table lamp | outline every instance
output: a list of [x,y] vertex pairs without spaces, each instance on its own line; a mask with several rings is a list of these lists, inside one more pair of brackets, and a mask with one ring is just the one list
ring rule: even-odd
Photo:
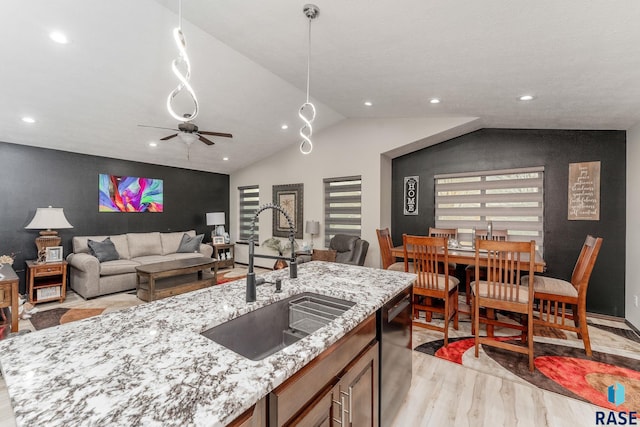
[[46,247],[59,246],[62,239],[58,236],[58,232],[53,229],[62,229],[73,228],[64,215],[63,208],[54,208],[50,206],[46,208],[37,208],[36,212],[32,220],[24,229],[40,229],[39,236],[35,240],[39,256]]
[[[214,212],[212,213],[206,213],[206,224],[209,225],[216,226],[215,235],[220,236],[225,236],[225,230],[224,226],[225,222],[225,212]],[[214,231],[212,231],[212,239],[214,235]]]
[[311,234],[311,249],[313,249],[313,243],[314,235],[320,234],[319,233],[319,221],[308,220],[305,225],[305,229],[306,233]]

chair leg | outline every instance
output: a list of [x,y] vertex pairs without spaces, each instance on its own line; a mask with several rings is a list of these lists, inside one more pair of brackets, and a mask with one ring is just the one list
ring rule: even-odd
[[574,312],[574,322],[578,321],[578,325],[575,325],[580,328],[580,332],[577,336],[582,339],[585,347],[585,352],[588,357],[592,357],[592,353],[589,336],[588,327],[586,320],[586,308],[583,306],[578,308]]
[[472,279],[472,277],[474,274],[473,270],[469,269],[466,269],[466,277],[465,288],[466,304],[470,306],[470,300],[471,295],[470,286]]
[[479,357],[479,311],[478,302],[476,297],[474,294],[473,299],[473,326],[474,330],[475,352],[475,358]]
[[533,316],[531,312],[527,317],[527,337],[529,364],[529,369],[532,373],[535,369],[534,364],[534,358],[533,335]]
[[[492,308],[487,308],[486,312],[487,318],[488,319],[495,320],[496,318],[495,310]],[[487,337],[494,337],[494,325],[487,323],[486,326]]]
[[471,322],[471,334],[475,336],[475,310],[474,312],[475,301],[473,296],[472,294],[470,310]]
[[450,306],[450,302],[449,298],[445,298],[444,301],[444,312],[443,310],[444,324],[443,328],[444,336],[444,346],[446,347],[448,344],[448,332],[449,328],[450,312],[449,314]]
[[458,308],[459,303],[458,299],[459,295],[458,293],[458,289],[456,288],[454,293],[453,296],[453,300],[454,320],[454,329],[457,330],[459,329],[459,306]]

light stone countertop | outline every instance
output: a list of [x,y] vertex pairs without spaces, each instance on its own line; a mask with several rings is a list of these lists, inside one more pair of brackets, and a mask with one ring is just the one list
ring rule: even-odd
[[[283,293],[275,294],[273,284],[257,286],[257,302],[245,303],[245,280],[241,280],[18,336],[0,342],[0,362],[18,426],[135,426],[222,426],[232,421],[368,317],[394,296],[413,282],[413,274],[324,262],[311,262],[298,265],[298,279],[288,279],[288,269],[271,272],[261,276],[269,280],[282,277]],[[339,318],[305,338],[260,361],[251,361],[200,335],[202,331],[278,300],[307,291],[353,301],[357,304]]]

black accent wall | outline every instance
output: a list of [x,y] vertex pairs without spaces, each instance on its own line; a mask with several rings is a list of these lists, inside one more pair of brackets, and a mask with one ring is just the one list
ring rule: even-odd
[[[74,228],[59,231],[66,256],[71,252],[71,238],[75,235],[99,235],[120,234],[128,232],[179,231],[192,229],[205,234],[205,241],[210,241],[211,226],[206,226],[205,212],[225,211],[228,230],[229,210],[229,175],[204,172],[67,152],[0,142],[0,255],[16,252],[17,256],[14,265],[21,279],[20,288],[23,294],[25,289],[24,272],[24,260],[37,258],[37,250],[34,242],[39,230],[27,230],[23,228],[32,220],[37,207],[63,207],[65,215]],[[98,212],[98,177],[100,173],[122,176],[133,176],[164,179],[164,213],[114,213]]]
[[[402,244],[402,233],[424,235],[435,222],[434,189],[434,174],[505,169],[519,167],[544,166],[544,257],[547,264],[546,275],[569,280],[583,242],[587,234],[603,238],[603,244],[591,278],[587,298],[588,312],[624,317],[625,278],[626,164],[626,133],[622,131],[524,130],[500,129],[483,129],[395,159],[392,164],[392,236],[395,244]],[[569,163],[601,161],[601,212],[599,221],[567,221],[568,183]],[[419,216],[403,216],[403,177],[420,175]]]

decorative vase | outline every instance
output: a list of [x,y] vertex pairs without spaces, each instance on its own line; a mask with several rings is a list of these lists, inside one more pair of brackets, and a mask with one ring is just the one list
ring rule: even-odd
[[286,261],[282,259],[278,259],[275,263],[273,269],[276,270],[277,270],[289,267]]

